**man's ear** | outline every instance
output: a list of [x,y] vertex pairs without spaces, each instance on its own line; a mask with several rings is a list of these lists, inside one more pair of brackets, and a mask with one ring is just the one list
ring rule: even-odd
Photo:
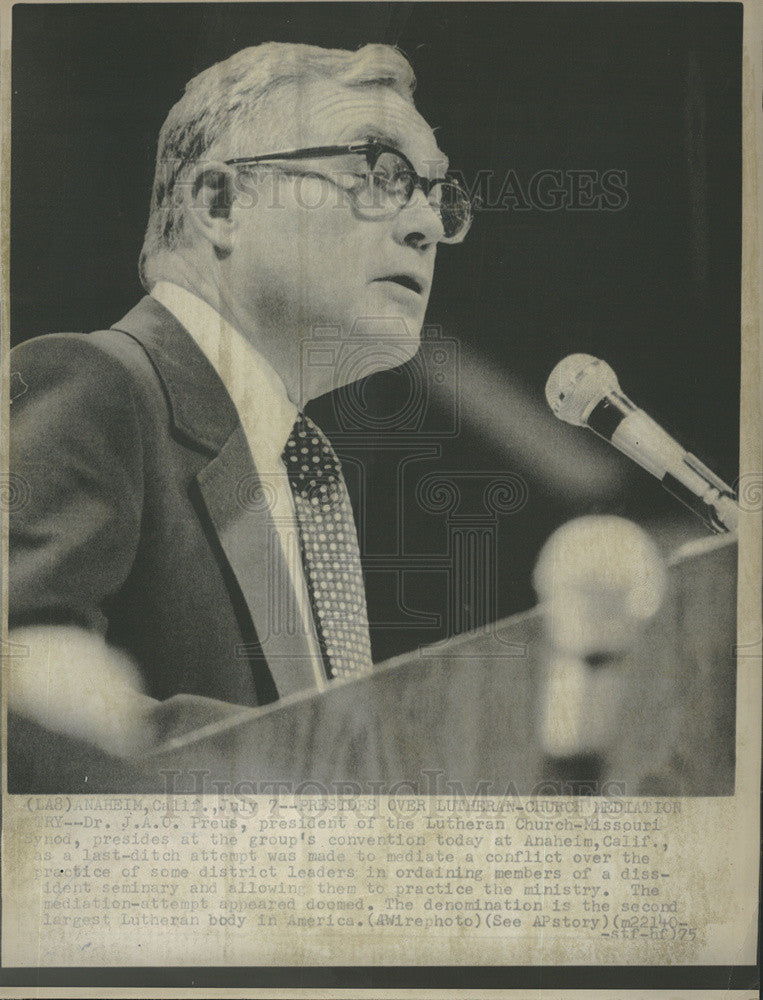
[[234,197],[234,170],[221,161],[208,161],[197,165],[192,176],[189,191],[189,222],[197,234],[212,243],[218,253],[227,254],[232,249],[235,226],[235,217],[231,210]]

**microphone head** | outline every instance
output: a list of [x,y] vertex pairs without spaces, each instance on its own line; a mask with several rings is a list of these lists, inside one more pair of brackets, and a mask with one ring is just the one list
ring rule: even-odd
[[617,377],[612,369],[607,363],[587,354],[572,354],[562,360],[554,367],[546,383],[546,398],[550,408],[559,419],[578,426],[584,426],[590,410],[608,394],[620,389]]
[[562,524],[544,545],[532,576],[548,640],[538,694],[538,736],[545,753],[554,759],[607,754],[621,736],[624,710],[638,713],[638,705],[630,702],[639,684],[653,683],[654,677],[635,669],[640,641],[664,602],[669,579],[661,553],[648,534],[635,524],[618,516],[587,516]]

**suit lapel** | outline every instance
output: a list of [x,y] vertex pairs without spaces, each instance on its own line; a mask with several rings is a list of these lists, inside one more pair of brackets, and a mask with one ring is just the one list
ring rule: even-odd
[[151,297],[146,297],[115,327],[139,341],[151,359],[167,394],[173,426],[191,445],[213,456],[196,477],[209,519],[244,598],[262,649],[280,697],[315,686],[310,640],[318,648],[312,623],[310,636],[305,634],[296,598],[264,487],[257,473],[245,435],[234,406],[220,378],[194,340],[169,311]]
[[148,355],[166,393],[173,429],[195,448],[214,454],[218,453],[239,423],[237,411],[225,387],[214,368],[188,332],[170,312],[150,296],[146,296],[114,328],[128,334],[139,342]]
[[243,594],[274,681],[281,697],[315,686],[311,649],[305,634],[275,523],[270,513],[267,493],[257,475],[243,429],[239,425],[216,457],[206,465],[197,478],[203,499],[216,533]]

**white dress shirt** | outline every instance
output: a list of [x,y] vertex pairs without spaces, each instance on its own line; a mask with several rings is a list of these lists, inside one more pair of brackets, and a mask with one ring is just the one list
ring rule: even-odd
[[208,303],[182,287],[167,281],[158,281],[150,294],[173,314],[188,332],[213,366],[228,392],[239,416],[255,467],[264,487],[297,600],[297,610],[311,649],[316,687],[323,688],[327,682],[322,657],[313,636],[311,604],[302,565],[293,497],[281,456],[299,411],[287,394],[283,381],[273,368],[241,333],[230,324]]

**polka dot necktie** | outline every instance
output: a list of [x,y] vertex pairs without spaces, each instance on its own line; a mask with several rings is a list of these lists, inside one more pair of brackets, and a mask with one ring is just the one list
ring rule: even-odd
[[304,570],[315,618],[316,628],[328,677],[348,677],[368,673],[372,666],[365,595],[356,530],[350,503],[338,458],[323,433],[308,417],[300,413],[284,449],[283,458],[292,492],[300,535]]

